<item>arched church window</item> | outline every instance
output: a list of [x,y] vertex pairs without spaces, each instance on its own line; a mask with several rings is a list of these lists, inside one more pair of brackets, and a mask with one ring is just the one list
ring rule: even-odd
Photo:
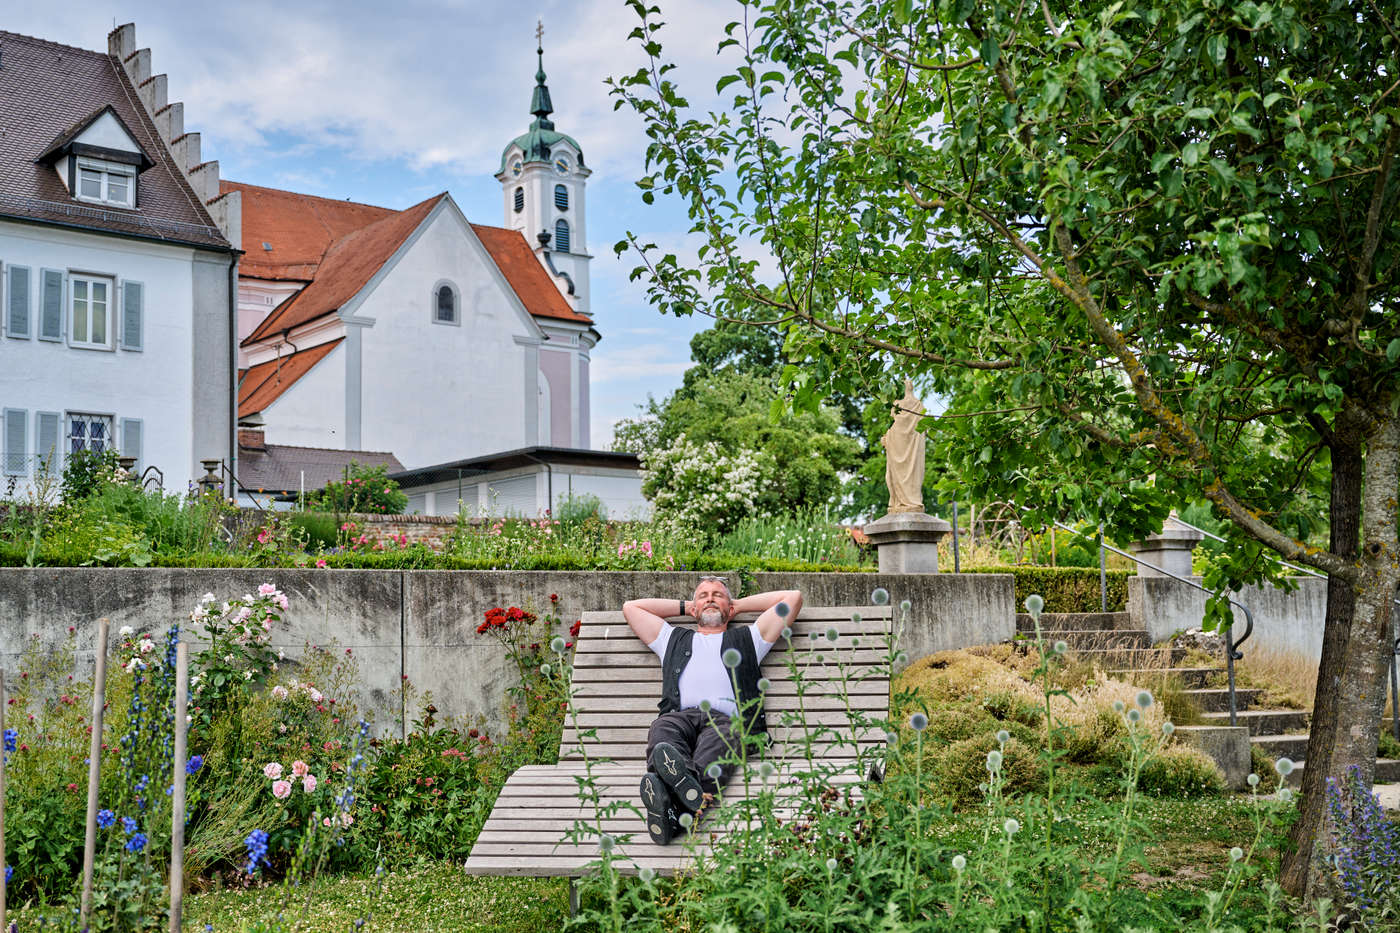
[[554,236],[554,245],[556,250],[560,252],[570,252],[570,228],[567,221],[561,219],[556,222]]
[[435,288],[434,295],[435,300],[434,315],[434,322],[444,324],[459,324],[458,300],[456,291],[450,283],[442,282]]
[[554,202],[558,210],[567,210],[569,206],[569,195],[566,186],[562,184],[557,184],[554,189]]
[[518,213],[522,211],[524,206],[524,194],[523,187],[517,187],[514,192],[514,211]]

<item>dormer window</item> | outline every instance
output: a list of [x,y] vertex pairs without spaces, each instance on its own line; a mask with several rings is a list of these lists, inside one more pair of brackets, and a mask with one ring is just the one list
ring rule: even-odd
[[74,193],[77,199],[126,208],[135,207],[136,170],[134,165],[124,164],[79,156],[77,161],[76,174],[77,187]]
[[96,111],[58,136],[35,162],[51,167],[74,199],[82,202],[129,209],[137,208],[139,202],[137,183],[139,173],[155,165],[114,108],[109,105]]

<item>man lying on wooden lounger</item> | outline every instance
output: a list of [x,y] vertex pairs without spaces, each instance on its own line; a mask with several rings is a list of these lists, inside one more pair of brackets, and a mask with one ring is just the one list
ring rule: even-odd
[[[700,811],[729,779],[733,767],[724,761],[736,747],[739,704],[749,710],[744,734],[755,737],[767,731],[762,702],[748,703],[759,697],[760,663],[803,606],[801,591],[777,591],[733,599],[723,578],[704,576],[690,600],[642,599],[624,603],[623,614],[632,630],[662,661],[661,715],[651,725],[648,738],[648,770],[639,788],[651,838],[664,846],[683,831],[679,815]],[[671,626],[663,617],[677,614],[694,616],[698,624],[695,630]],[[761,612],[754,625],[728,625],[739,612]]]

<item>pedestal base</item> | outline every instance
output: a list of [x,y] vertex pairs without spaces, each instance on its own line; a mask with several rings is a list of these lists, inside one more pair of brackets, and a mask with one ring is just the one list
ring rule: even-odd
[[863,532],[877,548],[879,571],[883,573],[938,573],[938,542],[951,531],[951,524],[941,519],[921,512],[890,513],[864,527]]

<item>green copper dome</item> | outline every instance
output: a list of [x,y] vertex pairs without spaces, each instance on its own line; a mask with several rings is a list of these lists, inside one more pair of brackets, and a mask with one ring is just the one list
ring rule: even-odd
[[499,172],[504,173],[507,169],[507,157],[512,148],[517,147],[523,152],[522,161],[526,163],[546,163],[550,160],[552,147],[561,141],[569,144],[578,154],[578,165],[584,166],[582,150],[576,140],[566,134],[555,131],[553,122],[547,118],[552,112],[552,103],[542,62],[542,45],[537,48],[538,64],[535,86],[532,93],[531,112],[535,117],[526,133],[515,138],[503,150]]

